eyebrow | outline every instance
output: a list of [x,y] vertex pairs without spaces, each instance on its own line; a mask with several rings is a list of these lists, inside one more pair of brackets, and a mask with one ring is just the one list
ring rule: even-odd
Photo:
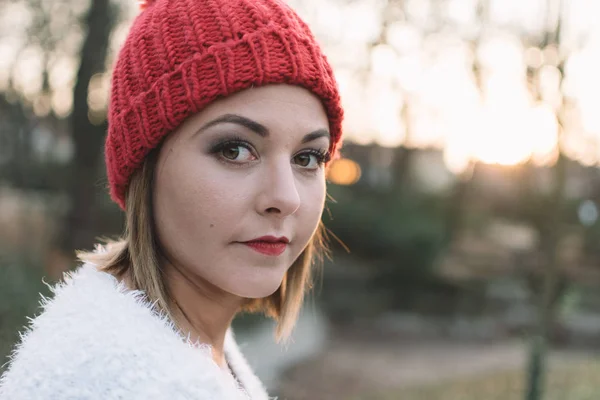
[[[264,138],[268,137],[270,133],[267,127],[253,120],[243,116],[235,114],[225,114],[213,120],[212,120],[205,124],[198,130],[196,134],[200,133],[211,127],[219,124],[228,123],[236,124],[244,127]],[[323,137],[330,139],[330,132],[326,129],[318,129],[304,136],[301,143],[306,143],[317,139]]]

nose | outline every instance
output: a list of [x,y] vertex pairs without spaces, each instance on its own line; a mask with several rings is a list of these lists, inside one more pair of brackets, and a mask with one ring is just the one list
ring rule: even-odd
[[257,203],[258,211],[261,215],[276,215],[279,217],[283,217],[291,215],[297,211],[301,203],[296,180],[292,167],[287,159],[281,162],[274,163],[265,169],[261,187],[262,189]]

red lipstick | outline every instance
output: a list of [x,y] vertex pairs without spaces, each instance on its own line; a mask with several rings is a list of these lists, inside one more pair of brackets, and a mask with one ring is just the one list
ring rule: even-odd
[[264,236],[244,242],[241,242],[246,245],[252,249],[262,254],[273,256],[279,256],[286,250],[289,240],[285,237]]

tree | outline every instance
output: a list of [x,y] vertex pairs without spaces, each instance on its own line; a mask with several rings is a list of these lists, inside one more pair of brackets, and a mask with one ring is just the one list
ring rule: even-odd
[[89,120],[90,109],[88,103],[88,92],[90,81],[95,74],[104,71],[108,48],[110,34],[113,20],[109,0],[93,0],[87,18],[87,25],[88,31],[81,52],[81,60],[77,76],[77,82],[74,89],[74,106],[71,121],[71,128],[74,145],[74,159],[70,166],[71,178],[69,187],[70,209],[64,226],[63,241],[62,246],[65,251],[88,247],[93,244],[96,234],[96,215],[95,208],[99,166],[107,123],[94,124]]
[[[517,26],[497,26],[490,19],[490,0],[479,0],[476,14],[477,22],[468,34],[462,34],[459,27],[449,21],[443,10],[446,2],[442,0],[423,1],[418,3],[430,10],[424,24],[410,20],[409,2],[398,0],[386,0],[380,12],[381,30],[377,38],[369,44],[371,53],[379,46],[391,44],[389,39],[393,25],[401,21],[417,28],[421,37],[433,40],[442,32],[447,36],[456,36],[471,49],[471,68],[473,84],[477,89],[482,101],[486,96],[486,66],[480,65],[478,52],[489,35],[501,30],[517,34],[525,52],[527,46],[537,54],[544,54],[546,59],[534,66],[529,65],[526,76],[531,102],[549,105],[559,127],[557,149],[558,157],[552,168],[553,184],[550,193],[540,193],[532,181],[524,182],[523,207],[521,217],[537,230],[540,241],[536,254],[541,256],[542,264],[531,273],[532,293],[538,313],[530,351],[530,363],[526,399],[531,400],[541,399],[548,336],[566,287],[560,257],[560,246],[567,223],[566,216],[567,201],[565,197],[566,171],[569,154],[565,144],[570,135],[577,127],[572,126],[566,114],[567,110],[576,106],[561,91],[565,73],[565,65],[574,49],[567,49],[561,41],[564,28],[562,16],[564,5],[562,0],[550,0],[546,2],[547,20],[543,27],[534,33]],[[470,177],[476,175],[468,171],[463,179],[458,179],[448,205],[448,237],[455,235],[463,228],[461,224],[469,197]],[[557,91],[549,95],[542,86],[544,75],[550,70],[558,76]],[[406,96],[401,84],[397,90],[404,100],[403,110],[398,110],[399,113],[419,106],[415,95]],[[405,179],[407,171],[410,167],[410,151],[397,161],[397,174]],[[407,136],[412,136],[412,128],[406,113],[402,121],[406,129],[411,129]],[[528,208],[532,201],[538,208]],[[401,52],[396,49],[396,56],[402,56]],[[367,68],[374,68],[370,63]]]
[[[52,243],[62,252],[65,263],[62,268],[68,268],[73,258],[72,251],[79,248],[90,248],[99,229],[98,222],[105,220],[98,217],[97,197],[99,192],[106,192],[99,184],[102,173],[102,151],[106,126],[106,104],[98,104],[91,91],[99,81],[107,81],[106,72],[110,35],[121,11],[108,0],[93,0],[89,5],[61,0],[50,2],[38,0],[21,0],[2,5],[8,14],[20,12],[31,16],[26,25],[16,27],[11,36],[0,38],[0,43],[11,45],[19,44],[9,66],[7,79],[0,83],[0,111],[3,123],[0,127],[0,144],[9,151],[0,151],[1,178],[28,194],[32,190],[42,191],[51,197],[64,199],[66,214],[58,214],[58,209],[49,218],[64,218],[60,235]],[[72,156],[58,160],[41,157],[35,152],[40,127],[49,132],[51,147],[61,143],[58,138],[68,137],[67,143],[72,144]],[[29,71],[29,75],[23,75],[24,70]]]

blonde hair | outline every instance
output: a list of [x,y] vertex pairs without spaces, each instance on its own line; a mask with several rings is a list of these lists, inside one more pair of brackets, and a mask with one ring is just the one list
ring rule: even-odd
[[[150,302],[155,304],[156,310],[170,318],[176,326],[171,307],[170,295],[164,281],[160,261],[160,249],[154,224],[152,202],[154,172],[159,149],[154,149],[146,158],[142,167],[132,175],[126,197],[126,224],[124,236],[117,240],[108,240],[104,252],[77,252],[80,261],[93,263],[100,266],[101,270],[120,278],[127,276],[133,288],[144,292]],[[239,312],[261,313],[277,321],[275,336],[278,342],[289,338],[297,320],[306,292],[313,288],[313,265],[317,260],[320,267],[324,256],[329,254],[326,245],[326,234],[323,224],[319,222],[318,228],[307,246],[287,271],[279,288],[270,296],[259,299],[250,299],[240,308]]]

